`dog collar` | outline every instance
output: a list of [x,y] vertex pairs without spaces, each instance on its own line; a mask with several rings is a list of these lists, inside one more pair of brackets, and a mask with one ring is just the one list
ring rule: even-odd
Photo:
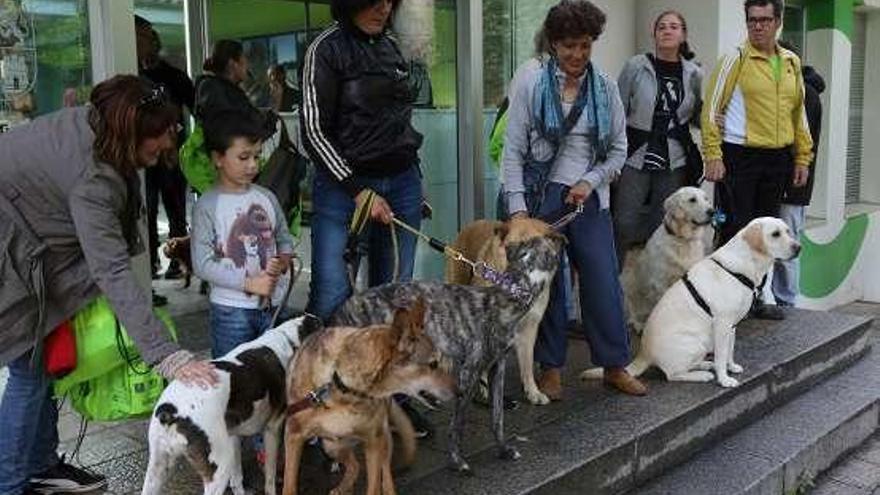
[[364,399],[372,399],[374,398],[365,393],[349,387],[345,385],[338,373],[334,371],[332,379],[332,383],[341,393],[351,395]]
[[491,267],[483,261],[474,264],[474,272],[486,280],[501,288],[520,304],[527,307],[531,301],[531,292],[529,288],[520,283],[515,282],[509,274],[499,271]]
[[288,405],[287,410],[287,415],[292,416],[306,409],[314,407],[326,407],[326,400],[328,397],[331,390],[331,384],[328,383],[323,386],[308,392],[304,398],[292,404]]

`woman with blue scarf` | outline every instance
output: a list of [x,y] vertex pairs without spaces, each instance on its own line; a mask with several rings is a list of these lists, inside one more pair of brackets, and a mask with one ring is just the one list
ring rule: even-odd
[[[605,13],[587,0],[562,0],[548,12],[538,39],[538,57],[520,66],[511,83],[509,115],[502,160],[507,207],[512,217],[527,216],[550,219],[580,204],[584,210],[560,231],[568,238],[568,257],[579,274],[582,320],[593,363],[604,368],[606,383],[627,394],[644,395],[647,387],[624,371],[631,358],[623,311],[622,291],[617,278],[617,263],[609,205],[609,184],[619,173],[626,159],[627,147],[624,111],[615,82],[590,63],[592,45],[605,26]],[[566,279],[560,270],[551,289],[550,299],[535,347],[535,359],[543,368],[537,385],[550,399],[559,400],[562,396],[561,373],[567,354],[567,318],[564,299]]]

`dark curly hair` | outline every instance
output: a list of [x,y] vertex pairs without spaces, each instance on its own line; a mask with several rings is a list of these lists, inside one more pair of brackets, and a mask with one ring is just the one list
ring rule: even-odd
[[536,51],[540,54],[549,53],[553,44],[563,39],[588,35],[594,42],[602,33],[606,23],[606,16],[604,12],[588,0],[562,0],[557,4],[551,7],[539,32],[536,36]]
[[751,7],[763,7],[768,5],[772,5],[774,13],[774,17],[777,19],[781,19],[783,12],[783,4],[782,0],[746,0],[744,3],[744,9],[747,19],[748,17],[748,9]]

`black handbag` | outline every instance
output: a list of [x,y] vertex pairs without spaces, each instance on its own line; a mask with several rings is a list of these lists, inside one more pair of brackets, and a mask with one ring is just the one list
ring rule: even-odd
[[270,156],[255,182],[273,192],[277,198],[282,209],[289,220],[297,214],[300,207],[300,185],[307,173],[307,159],[296,151],[296,149],[289,136],[286,126],[282,120],[281,125],[279,145]]

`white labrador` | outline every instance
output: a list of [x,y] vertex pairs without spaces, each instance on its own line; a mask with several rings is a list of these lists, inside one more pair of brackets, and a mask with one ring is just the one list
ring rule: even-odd
[[[647,320],[639,354],[626,370],[634,376],[639,376],[651,366],[658,366],[670,381],[710,382],[715,378],[722,387],[735,387],[740,383],[728,373],[741,373],[744,369],[734,361],[735,326],[748,314],[754,296],[754,286],[759,285],[775,261],[792,259],[798,255],[800,246],[785,223],[777,218],[762,217],[752,221],[726,244],[692,267],[685,278],[674,283],[657,304]],[[584,379],[601,377],[602,369],[585,370],[580,377]],[[714,352],[714,362],[706,361],[709,352]],[[687,288],[687,280],[693,289]]]
[[621,276],[621,282],[625,295],[628,323],[633,334],[634,349],[638,349],[637,342],[642,333],[644,325],[652,309],[671,285],[685,274],[692,266],[705,257],[707,250],[705,242],[706,234],[715,211],[705,192],[697,187],[682,187],[669,196],[664,202],[665,213],[662,225],[657,228],[644,247],[631,250],[627,254]]

